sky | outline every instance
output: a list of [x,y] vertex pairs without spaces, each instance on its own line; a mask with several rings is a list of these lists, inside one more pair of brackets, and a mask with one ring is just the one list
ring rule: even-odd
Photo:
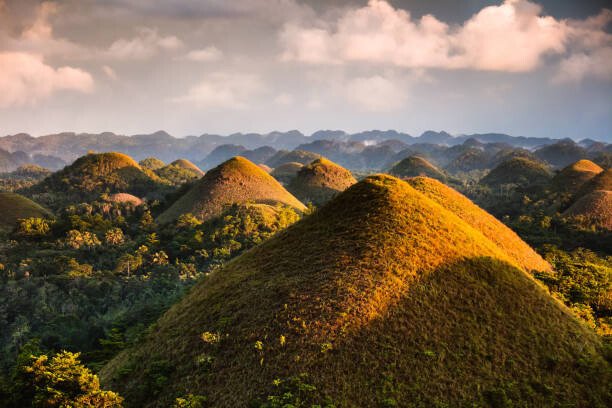
[[141,134],[163,129],[175,136],[299,130],[307,134],[320,129],[340,129],[351,132],[373,129],[392,129],[417,135],[428,129],[445,130],[453,134],[496,132],[527,136],[582,139],[587,137],[612,142],[612,6],[610,1],[543,0],[537,1],[517,0],[494,1],[474,0],[326,0],[309,1],[291,0],[58,0],[54,1],[0,0],[0,135],[26,132],[36,136],[64,131],[99,133]]

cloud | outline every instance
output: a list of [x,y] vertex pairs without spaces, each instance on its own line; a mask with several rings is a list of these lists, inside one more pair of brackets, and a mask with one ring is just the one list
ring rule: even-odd
[[223,56],[223,53],[217,48],[213,46],[208,46],[208,47],[201,49],[191,51],[186,54],[185,58],[192,61],[203,62],[208,62],[220,60]]
[[107,65],[103,65],[105,66],[102,66],[102,70],[107,77],[115,81],[118,80],[118,77],[114,69]]
[[368,77],[361,77],[350,80],[346,85],[346,96],[348,101],[362,110],[373,112],[387,112],[396,110],[402,108],[405,104],[407,100],[406,85],[403,81],[392,80],[379,75],[375,75]]
[[163,51],[175,50],[183,46],[182,41],[175,36],[159,36],[157,29],[144,27],[139,29],[137,35],[130,39],[119,39],[112,43],[107,52],[107,56],[118,59],[148,59],[158,54]]
[[289,106],[293,105],[294,101],[294,97],[291,95],[287,93],[279,93],[273,100],[274,104],[281,106]]
[[43,57],[26,53],[14,52],[0,52],[0,93],[0,109],[13,106],[33,105],[42,100],[48,98],[57,91],[67,90],[87,93],[93,90],[94,83],[90,74],[80,69],[67,66],[56,69],[44,63]]
[[264,90],[264,84],[258,76],[250,74],[238,73],[215,72],[209,75],[203,80],[191,88],[186,95],[171,99],[171,101],[178,103],[187,103],[194,104],[200,108],[223,109],[244,109],[252,105],[253,98]]
[[347,10],[334,20],[317,19],[307,26],[288,22],[278,36],[282,47],[281,60],[314,64],[339,64],[356,63],[383,64],[407,68],[466,69],[511,72],[526,72],[536,69],[548,55],[572,55],[585,48],[586,43],[601,43],[609,10],[603,12],[606,15],[583,21],[558,20],[552,17],[543,15],[541,6],[526,0],[506,0],[501,5],[485,7],[461,25],[451,26],[430,14],[414,20],[408,11],[395,8],[384,0],[370,0],[366,6]]

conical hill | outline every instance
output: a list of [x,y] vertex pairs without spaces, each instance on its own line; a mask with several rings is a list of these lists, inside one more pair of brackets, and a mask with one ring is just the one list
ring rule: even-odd
[[125,396],[128,406],[170,406],[176,397],[189,394],[206,396],[208,406],[217,407],[325,405],[333,403],[337,407],[412,406],[499,406],[499,401],[517,406],[604,406],[610,403],[609,367],[601,356],[599,338],[580,323],[525,272],[517,268],[514,258],[459,216],[397,178],[383,175],[368,177],[346,190],[314,213],[227,264],[198,284],[157,322],[143,341],[120,354],[100,371],[102,381]]
[[328,201],[336,195],[357,182],[350,171],[325,158],[321,158],[316,160],[300,169],[295,177],[286,188],[303,202],[311,202],[316,205],[321,205]]
[[209,171],[184,195],[180,198],[158,217],[158,221],[162,223],[170,222],[178,218],[181,214],[191,213],[203,221],[220,214],[225,206],[231,204],[248,202],[274,205],[279,204],[287,205],[301,211],[305,209],[304,205],[287,191],[271,176],[257,165],[242,157],[237,156]]

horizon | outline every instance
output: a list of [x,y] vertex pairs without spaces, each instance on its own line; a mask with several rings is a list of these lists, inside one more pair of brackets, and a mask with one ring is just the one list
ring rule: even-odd
[[160,128],[174,135],[198,135],[201,128],[211,134],[228,135],[248,129],[265,134],[267,129],[299,129],[305,135],[320,129],[341,129],[352,134],[368,129],[392,129],[416,136],[431,128],[452,130],[452,135],[498,133],[543,138],[612,141],[612,12],[607,1],[499,0],[439,1],[393,0],[337,0],[332,2],[289,0],[253,0],[237,3],[183,0],[143,3],[135,0],[89,1],[0,0],[0,106],[2,134],[26,133],[39,136],[70,131],[77,133],[102,133],[104,129],[122,129],[121,134],[149,134]]

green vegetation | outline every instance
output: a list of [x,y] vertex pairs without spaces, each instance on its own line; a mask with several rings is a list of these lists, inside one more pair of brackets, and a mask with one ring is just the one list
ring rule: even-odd
[[280,204],[290,206],[299,211],[305,211],[305,206],[287,191],[270,175],[253,163],[242,157],[234,157],[206,173],[206,175],[196,182],[191,189],[178,199],[156,219],[161,223],[169,223],[174,221],[181,215],[190,213],[201,220],[206,220],[220,215],[225,205],[236,203],[244,203],[249,202],[273,205]]
[[191,162],[184,159],[179,159],[166,166],[161,167],[154,170],[158,176],[176,186],[196,180],[203,176],[204,172]]
[[515,157],[501,163],[487,174],[481,181],[482,184],[495,188],[503,185],[512,184],[523,186],[535,185],[548,183],[552,177],[550,170],[543,164],[533,160],[523,157]]
[[11,230],[17,226],[18,220],[26,218],[51,218],[51,213],[47,210],[29,199],[16,193],[0,193],[0,231],[5,230]]
[[4,406],[13,407],[47,407],[51,408],[76,407],[99,407],[118,408],[122,406],[123,400],[116,392],[101,390],[98,377],[80,363],[79,354],[63,351],[51,356],[42,353],[34,343],[29,343],[23,350],[13,371],[9,392],[9,396]]
[[[103,383],[120,392],[128,406],[168,406],[178,395],[202,394],[212,406],[246,406],[259,403],[284,404],[333,402],[339,406],[495,406],[499,401],[518,406],[552,406],[562,404],[577,406],[607,406],[611,401],[609,364],[604,360],[601,340],[527,273],[517,267],[519,262],[465,217],[473,208],[452,211],[399,179],[387,176],[372,176],[354,185],[310,216],[230,262],[197,285],[156,323],[154,331],[133,347],[121,353],[100,371]],[[305,374],[310,374],[304,391],[308,397],[278,387],[285,381]],[[142,385],[154,383],[159,362],[173,362],[161,390]]]
[[300,169],[295,177],[288,185],[287,189],[300,200],[305,203],[310,202],[315,205],[319,206],[330,200],[336,195],[357,182],[350,171],[324,158],[316,160]]

